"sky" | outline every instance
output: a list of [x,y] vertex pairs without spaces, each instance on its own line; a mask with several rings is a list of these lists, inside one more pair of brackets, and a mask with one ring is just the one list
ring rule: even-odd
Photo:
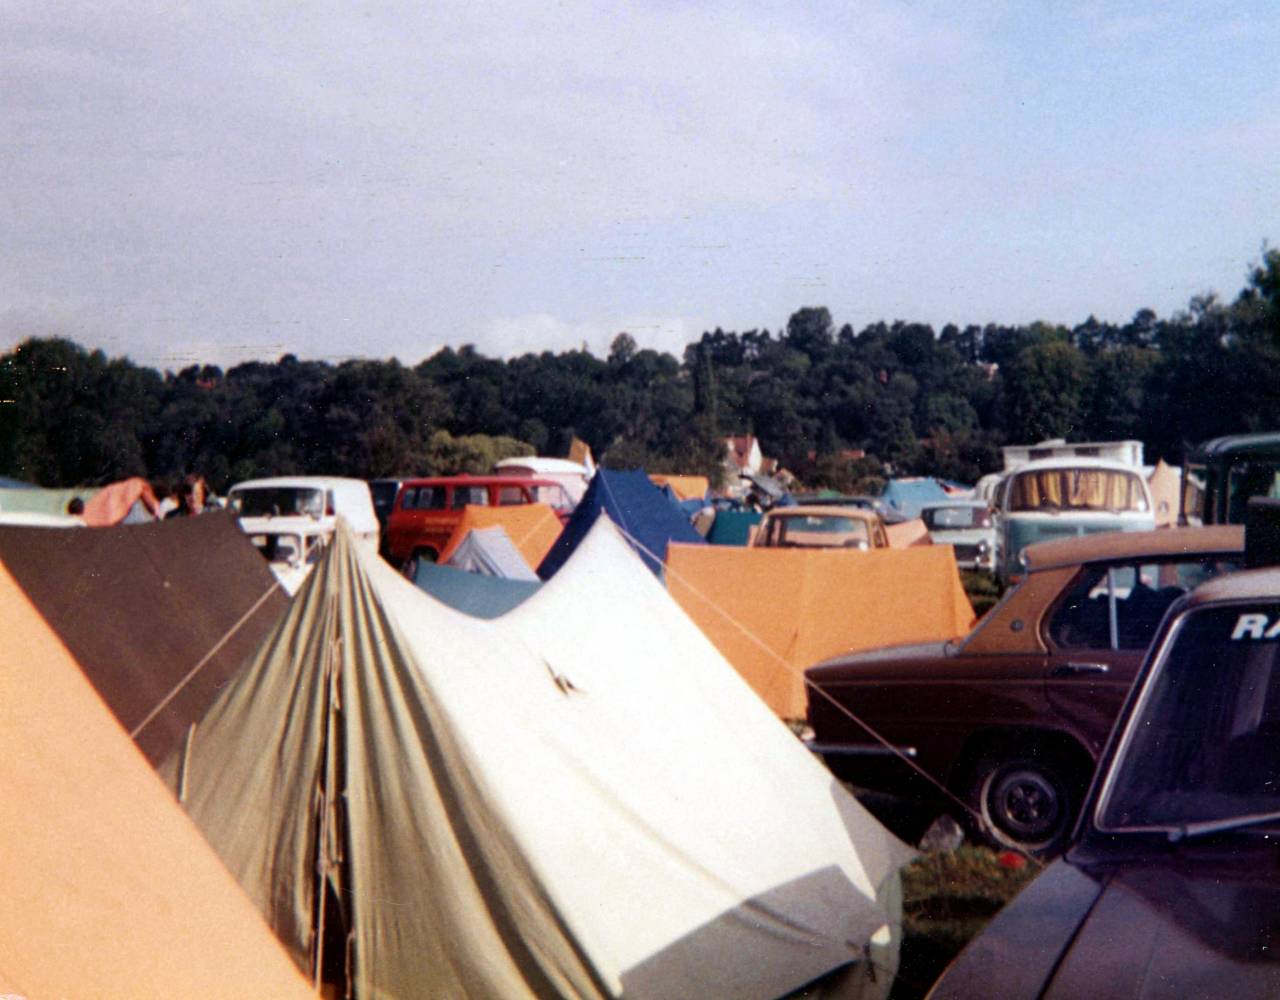
[[900,319],[934,324],[1125,321],[1143,307],[1169,316],[1206,291],[1234,298],[1267,241],[1280,242],[1280,7],[1270,3],[853,3],[437,4],[0,2],[0,350],[33,335],[58,335],[159,369],[280,357],[420,359],[465,342],[494,357],[585,346],[602,356],[618,332],[677,355],[707,328],[779,330],[799,307],[827,306],[838,325]]

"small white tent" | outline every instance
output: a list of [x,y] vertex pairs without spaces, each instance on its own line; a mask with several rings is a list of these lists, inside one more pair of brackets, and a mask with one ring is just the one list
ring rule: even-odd
[[826,977],[822,995],[862,997],[886,995],[897,963],[898,867],[907,854],[792,737],[672,601],[607,520],[602,518],[561,574],[521,607],[490,623],[470,618],[434,601],[340,535],[276,632],[166,767],[194,818],[303,966],[316,964],[325,883],[339,909],[327,918],[350,929],[347,972],[360,996],[718,998],[778,998]]

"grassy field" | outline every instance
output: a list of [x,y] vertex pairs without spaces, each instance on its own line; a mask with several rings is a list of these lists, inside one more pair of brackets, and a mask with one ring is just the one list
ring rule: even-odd
[[1040,871],[1036,865],[1018,856],[965,845],[954,851],[942,851],[924,854],[903,870],[904,894],[904,931],[899,975],[889,1000],[915,1000],[924,996],[951,959],[984,927],[991,917]]

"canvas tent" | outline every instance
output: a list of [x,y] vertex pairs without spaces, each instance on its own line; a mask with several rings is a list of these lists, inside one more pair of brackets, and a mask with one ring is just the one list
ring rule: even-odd
[[476,621],[432,601],[384,564],[358,551],[343,530],[278,628],[164,768],[197,823],[304,968],[313,963],[321,898],[331,899],[327,920],[349,929],[355,996],[483,998],[761,998],[782,996],[831,973],[828,996],[883,996],[893,981],[898,867],[906,853],[770,715],[629,551],[607,519],[601,519],[563,571],[526,603],[495,622]]
[[137,731],[137,744],[153,763],[162,760],[191,722],[201,717],[219,690],[277,622],[288,603],[267,566],[228,513],[213,513],[144,525],[73,531],[23,527],[0,527],[0,559],[72,654],[127,733]]
[[650,474],[649,479],[660,488],[668,487],[679,501],[691,500],[703,500],[710,490],[709,480],[706,476],[665,474]]
[[496,618],[522,603],[538,591],[542,584],[535,578],[531,581],[505,578],[474,573],[451,566],[444,566],[420,560],[415,567],[414,582],[421,590],[450,607],[470,616],[486,619]]
[[444,561],[447,565],[467,572],[516,580],[533,581],[539,579],[513,543],[502,526],[485,528],[472,528]]
[[305,998],[312,995],[248,899],[89,686],[75,662],[6,570],[0,567],[0,614],[5,638],[0,645],[0,785],[4,791],[4,808],[0,810],[0,875],[5,903],[0,912],[0,991],[35,1000],[66,997],[195,998]]
[[1152,498],[1156,527],[1172,527],[1177,525],[1180,514],[1181,500],[1181,468],[1169,465],[1161,458],[1146,477]]
[[807,704],[801,670],[836,654],[897,644],[945,640],[966,633],[974,619],[972,608],[962,587],[951,546],[924,546],[873,551],[675,546],[669,550],[666,580],[670,593],[767,704],[782,718],[803,718]]
[[489,506],[468,505],[463,509],[462,516],[440,555],[439,562],[448,562],[452,554],[472,530],[494,527],[502,527],[529,567],[537,567],[560,536],[563,523],[549,505],[543,504],[517,504],[508,506]]
[[86,502],[83,516],[86,523],[91,527],[105,527],[125,523],[144,523],[158,518],[160,505],[150,484],[140,477],[133,477],[110,484],[98,491]]
[[586,494],[575,510],[559,539],[536,569],[543,580],[549,579],[563,566],[603,512],[607,513],[653,573],[661,573],[668,543],[672,541],[704,545],[704,540],[681,513],[670,502],[641,470],[623,471],[600,469],[593,478]]
[[949,499],[949,494],[939,481],[930,477],[907,477],[909,478],[889,479],[880,498],[895,510],[909,518],[917,518],[923,506],[930,503],[943,502]]

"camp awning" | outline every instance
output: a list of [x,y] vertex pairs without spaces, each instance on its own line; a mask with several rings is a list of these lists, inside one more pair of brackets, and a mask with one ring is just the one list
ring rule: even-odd
[[936,545],[866,551],[753,548],[674,545],[669,549],[666,580],[670,593],[767,704],[782,718],[803,718],[806,706],[802,670],[836,654],[897,644],[943,640],[966,633],[974,619],[972,608],[961,585],[951,546]]

